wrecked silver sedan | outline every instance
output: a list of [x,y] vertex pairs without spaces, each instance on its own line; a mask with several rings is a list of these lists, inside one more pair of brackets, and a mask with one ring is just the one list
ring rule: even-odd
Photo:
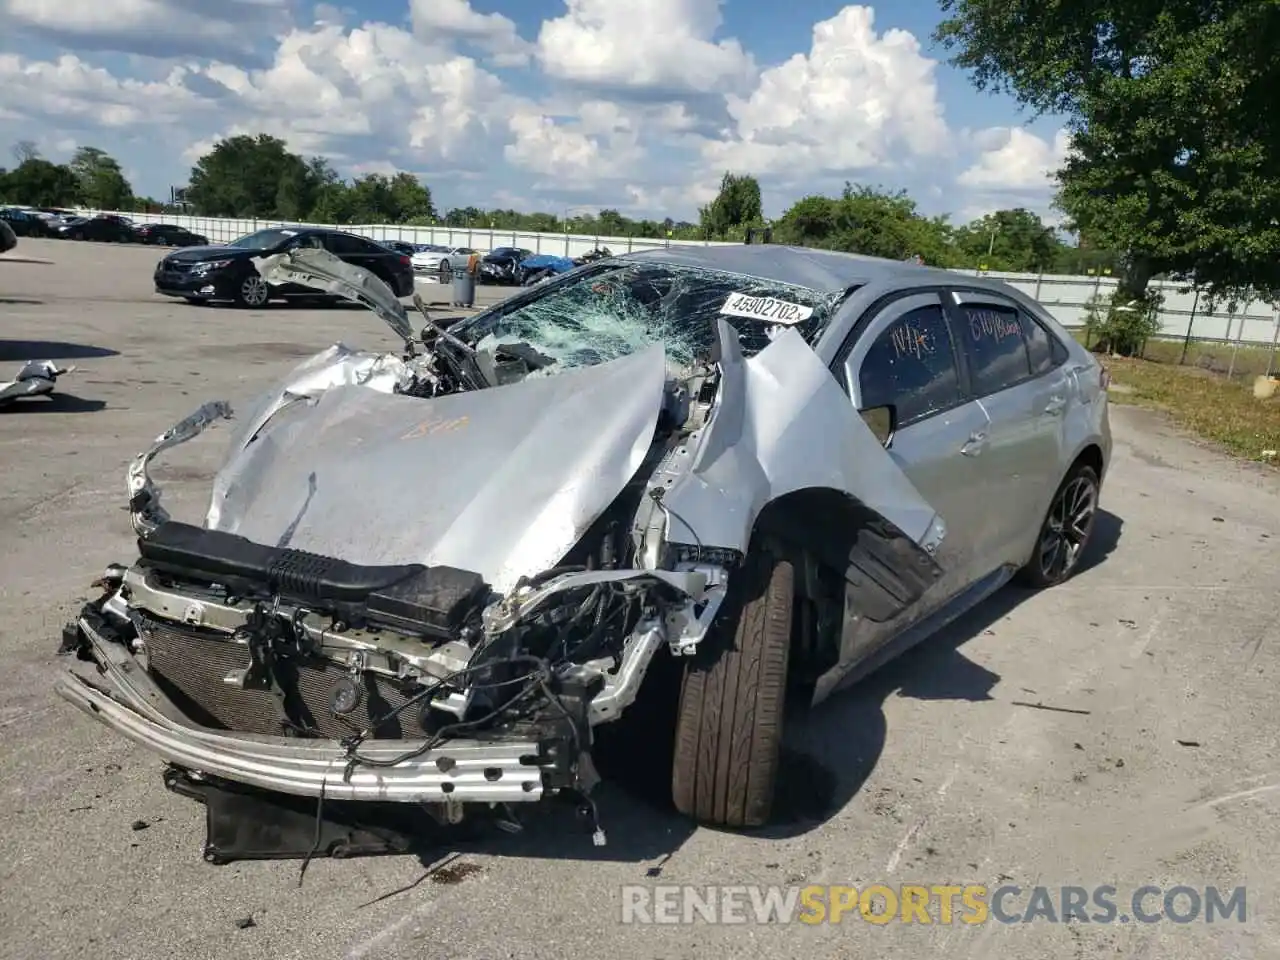
[[406,309],[377,279],[318,250],[279,255],[261,266],[262,275],[339,293],[375,309],[405,341],[403,353],[377,354],[335,346],[305,362],[238,421],[201,526],[169,518],[147,468],[154,457],[232,415],[226,403],[208,403],[136,459],[127,476],[139,558],[103,575],[103,595],[66,628],[62,648],[97,667],[62,679],[62,696],[170,763],[170,784],[219,784],[325,801],[394,802],[452,824],[468,813],[568,795],[594,816],[593,729],[616,720],[633,704],[655,657],[681,658],[683,673],[671,783],[676,808],[706,824],[762,825],[771,814],[786,699],[818,700],[988,595],[1017,572],[1041,587],[1071,575],[1091,532],[1110,444],[1104,373],[1033,301],[1003,284],[910,265],[811,250],[750,246],[649,251],[586,265],[450,326],[431,321],[414,337]]

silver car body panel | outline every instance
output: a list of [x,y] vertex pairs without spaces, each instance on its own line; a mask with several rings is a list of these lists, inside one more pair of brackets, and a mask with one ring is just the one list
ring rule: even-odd
[[419,563],[452,566],[477,572],[503,594],[520,578],[553,567],[635,474],[651,443],[661,406],[666,373],[663,350],[655,347],[608,364],[500,387],[425,400],[346,385],[329,388],[312,402],[296,404],[232,457],[217,476],[209,526],[265,544],[292,547],[363,564]]
[[722,375],[715,417],[663,471],[672,479],[663,500],[674,525],[674,539],[746,552],[758,514],[771,501],[804,489],[830,489],[845,493],[882,516],[930,553],[945,536],[945,526],[935,510],[924,501],[856,412],[834,378],[795,329],[786,329],[761,352],[746,361],[731,327],[721,319]]
[[341,260],[321,248],[296,248],[286,252],[262,258],[256,268],[264,280],[273,285],[292,283],[303,285],[352,300],[368,307],[387,323],[406,343],[412,340],[413,334],[404,305],[385,282],[369,271]]

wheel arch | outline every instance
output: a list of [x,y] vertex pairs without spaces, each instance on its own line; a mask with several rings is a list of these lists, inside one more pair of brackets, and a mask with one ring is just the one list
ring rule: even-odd
[[1069,469],[1068,473],[1074,470],[1079,466],[1086,465],[1092,468],[1099,478],[1100,483],[1105,471],[1106,461],[1101,446],[1096,441],[1089,441],[1082,447],[1073,460]]
[[872,622],[889,622],[918,600],[943,573],[935,558],[885,517],[845,491],[829,487],[806,487],[783,495],[767,503],[754,520],[751,542],[790,560],[794,568],[796,599],[811,605],[807,613],[797,606],[797,621],[793,626],[791,665],[812,676],[820,673],[839,660],[845,613],[851,609]]

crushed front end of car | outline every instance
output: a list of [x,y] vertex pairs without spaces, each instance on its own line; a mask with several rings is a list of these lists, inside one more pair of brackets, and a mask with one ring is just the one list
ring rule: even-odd
[[[65,630],[61,649],[80,661],[58,686],[64,699],[167,761],[169,787],[205,800],[220,795],[219,822],[243,808],[225,798],[255,791],[315,803],[316,838],[298,842],[295,854],[366,848],[353,831],[321,832],[325,804],[396,805],[453,825],[477,807],[516,824],[515,805],[564,796],[594,821],[594,842],[605,842],[590,794],[599,780],[591,758],[594,728],[616,719],[633,703],[653,656],[696,654],[717,616],[762,508],[793,492],[820,488],[860,497],[912,551],[909,585],[928,581],[928,551],[943,533],[939,517],[903,482],[820,361],[794,330],[786,330],[752,361],[745,361],[722,317],[713,362],[672,364],[661,341],[545,376],[552,359],[524,342],[473,348],[432,323],[415,339],[402,304],[374,278],[317,250],[274,257],[259,270],[272,282],[302,282],[360,301],[384,318],[406,342],[403,354],[362,353],[337,345],[306,361],[238,422],[201,526],[171,519],[147,470],[156,455],[233,416],[227,403],[211,402],[163,434],[128,469],[128,489],[139,557],[102,575],[102,592]],[[207,858],[244,856],[245,843],[209,841]],[[833,454],[827,440],[837,430],[850,436]],[[856,565],[858,554],[845,549],[836,565]]]

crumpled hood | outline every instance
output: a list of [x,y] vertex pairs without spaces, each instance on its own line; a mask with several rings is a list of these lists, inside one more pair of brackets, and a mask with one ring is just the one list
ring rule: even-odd
[[366,564],[422,563],[450,565],[482,574],[497,591],[508,591],[521,576],[543,571],[561,559],[638,470],[653,438],[662,403],[666,371],[664,350],[658,345],[612,362],[496,388],[425,400],[351,386],[333,387],[311,402],[296,402],[273,417],[255,441],[233,454],[215,481],[208,525],[266,544],[287,546]]

